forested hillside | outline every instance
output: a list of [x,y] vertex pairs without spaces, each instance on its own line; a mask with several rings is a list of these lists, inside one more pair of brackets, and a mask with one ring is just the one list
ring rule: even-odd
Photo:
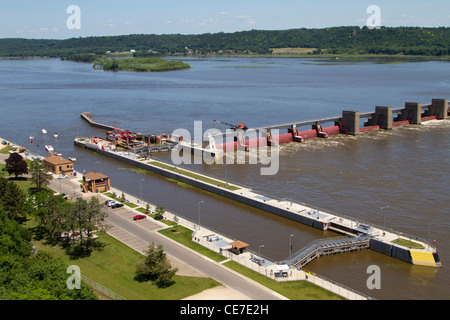
[[104,54],[108,51],[119,52],[135,50],[137,55],[143,53],[164,55],[173,54],[209,54],[213,53],[264,54],[270,54],[273,48],[299,47],[308,48],[317,48],[314,53],[347,54],[392,54],[440,56],[450,54],[450,28],[443,27],[437,28],[403,27],[392,28],[370,29],[366,27],[350,26],[318,29],[297,29],[274,31],[255,30],[230,33],[225,33],[190,35],[173,34],[167,35],[131,35],[99,37],[74,38],[63,40],[9,39],[0,39],[0,56],[42,56],[61,57],[87,53]]

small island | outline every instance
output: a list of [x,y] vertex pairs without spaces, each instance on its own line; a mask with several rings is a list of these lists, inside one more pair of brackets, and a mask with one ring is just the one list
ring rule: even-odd
[[102,69],[106,71],[126,71],[149,72],[160,72],[182,70],[189,69],[190,65],[185,63],[181,61],[170,61],[157,57],[128,58],[120,59],[112,59],[105,56],[97,56],[94,61],[94,68],[98,69]]

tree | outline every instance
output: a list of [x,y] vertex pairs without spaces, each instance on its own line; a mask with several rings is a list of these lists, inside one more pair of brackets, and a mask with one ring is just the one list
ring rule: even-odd
[[179,219],[175,214],[173,218],[174,226],[173,224],[175,231],[177,231],[179,224]]
[[0,178],[0,204],[5,210],[10,218],[11,219],[21,223],[26,221],[26,215],[28,207],[25,194],[19,186],[15,183],[7,180],[3,178]]
[[47,173],[44,162],[40,159],[36,159],[31,162],[30,168],[30,172],[32,181],[36,184],[38,192],[42,190],[42,186],[47,186],[52,178],[51,174]]
[[155,218],[156,220],[160,220],[163,219],[163,215],[165,212],[165,207],[161,206],[157,206],[155,209]]
[[88,201],[81,198],[77,198],[74,203],[70,203],[68,210],[65,211],[65,231],[70,237],[67,249],[70,255],[80,257],[90,255],[93,249],[102,247],[102,243],[99,243],[94,236],[94,232],[102,231],[106,230],[107,226],[103,224],[107,213],[103,211],[103,207],[97,198],[93,197]]
[[10,154],[9,158],[5,160],[6,165],[5,168],[9,174],[10,175],[14,174],[16,179],[17,179],[18,175],[27,174],[28,172],[28,167],[27,163],[19,153],[14,152]]
[[137,265],[136,272],[136,279],[139,281],[151,281],[160,288],[164,288],[170,286],[175,282],[172,279],[175,274],[178,270],[178,268],[173,269],[164,252],[162,245],[155,246],[153,242],[148,246],[148,248],[145,253],[144,261]]

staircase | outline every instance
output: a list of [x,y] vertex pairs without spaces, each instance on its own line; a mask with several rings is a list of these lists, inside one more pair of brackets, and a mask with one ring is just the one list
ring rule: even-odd
[[358,250],[369,249],[370,245],[370,236],[360,236],[358,237],[345,237],[331,238],[319,240],[314,241],[297,252],[294,256],[292,260],[295,261],[292,265],[297,268],[300,269],[309,263],[316,258],[321,256],[342,253],[354,251]]

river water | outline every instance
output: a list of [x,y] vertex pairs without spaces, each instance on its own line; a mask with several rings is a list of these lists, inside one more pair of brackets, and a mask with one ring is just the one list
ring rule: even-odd
[[[252,127],[341,115],[341,110],[374,111],[376,105],[402,107],[406,101],[430,103],[432,98],[450,98],[450,63],[435,61],[411,61],[403,63],[377,59],[365,61],[283,58],[192,58],[184,60],[193,67],[189,70],[161,73],[108,72],[92,69],[92,65],[51,59],[0,60],[0,107],[2,123],[0,136],[28,147],[45,156],[44,145],[50,144],[65,156],[76,156],[75,170],[97,170],[110,176],[114,186],[195,221],[201,217],[201,224],[231,237],[249,243],[251,249],[273,260],[283,260],[289,256],[289,243],[291,237],[294,252],[315,239],[338,235],[307,227],[254,208],[151,174],[73,146],[73,139],[78,136],[105,135],[102,130],[91,128],[80,119],[80,112],[91,112],[96,121],[144,133],[171,133],[180,127],[193,132],[194,121],[202,121],[203,129],[216,128],[224,131],[228,127],[214,123],[214,119],[235,123],[243,121],[248,127]],[[270,176],[259,175],[262,164],[184,165],[191,169],[247,186],[258,192],[280,199],[297,201],[382,226],[383,216],[380,208],[387,205],[385,224],[389,228],[436,242],[443,267],[438,269],[411,265],[369,250],[320,258],[308,265],[307,269],[378,299],[450,299],[450,257],[449,216],[450,120],[427,122],[419,126],[401,126],[389,131],[365,132],[356,137],[344,135],[281,145],[278,174]],[[381,289],[368,290],[366,283],[369,265],[379,265],[381,272]],[[170,161],[170,155],[158,154],[161,160]],[[35,137],[33,145],[27,140],[30,135]],[[46,136],[40,132],[43,128],[49,132]],[[58,132],[59,138],[53,138],[52,132]]]

